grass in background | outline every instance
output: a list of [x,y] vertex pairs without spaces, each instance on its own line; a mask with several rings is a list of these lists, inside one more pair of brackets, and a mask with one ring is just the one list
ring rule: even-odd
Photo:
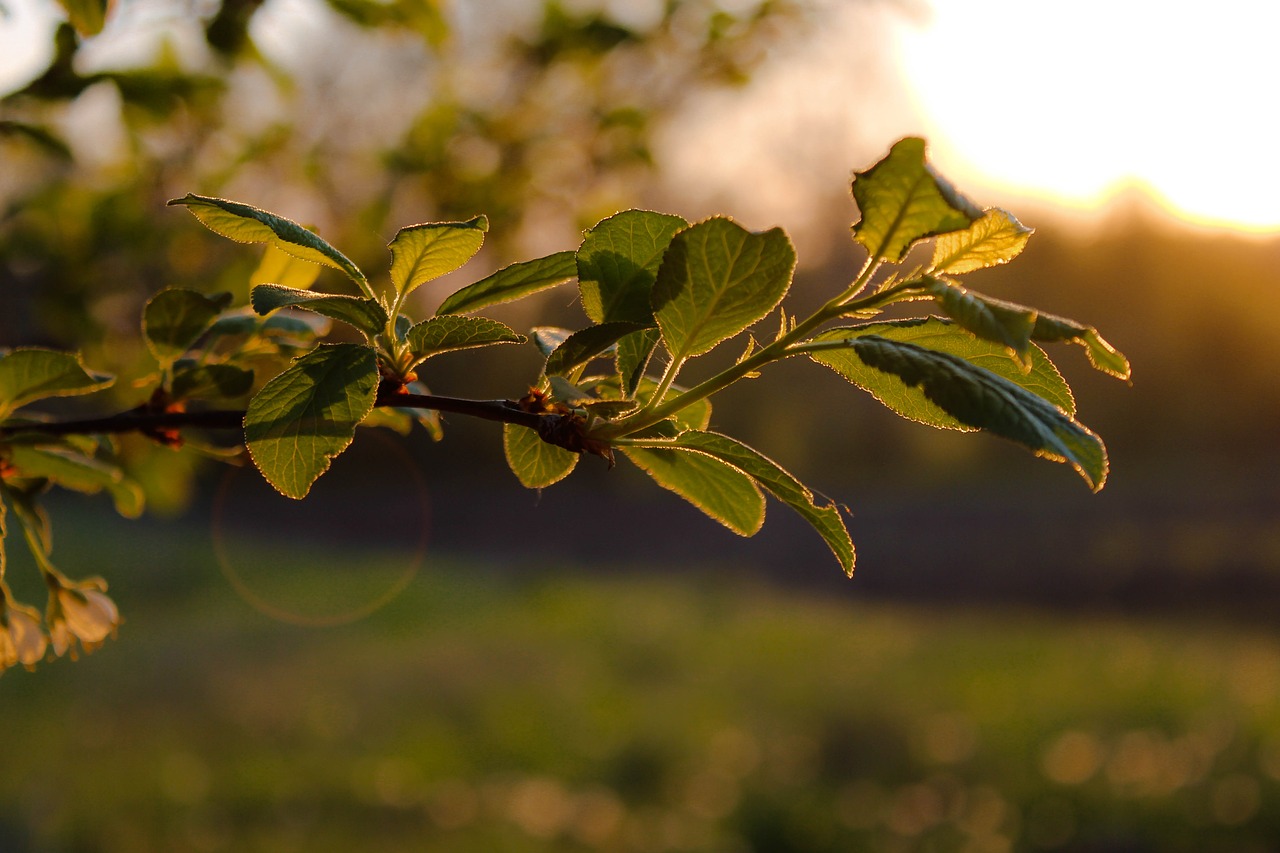
[[[61,661],[0,678],[0,723],[7,735],[0,789],[0,849],[7,851],[424,851],[765,851],[1093,849],[1265,850],[1280,836],[1280,637],[1250,627],[1003,611],[956,611],[814,599],[747,582],[727,572],[676,576],[558,570],[516,577],[477,565],[431,562],[390,606],[355,624],[321,630],[280,623],[252,610],[222,579],[202,537],[139,533],[134,525],[105,572],[127,618],[119,639],[77,664]],[[367,578],[374,588],[394,582],[403,563],[381,568],[366,552],[271,554],[268,593],[280,605],[304,607],[321,587]],[[59,543],[58,557],[73,575],[89,571],[105,533],[80,525],[85,535]]]

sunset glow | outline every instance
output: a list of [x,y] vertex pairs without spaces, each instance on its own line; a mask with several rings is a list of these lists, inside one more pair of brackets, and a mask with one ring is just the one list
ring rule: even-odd
[[1280,164],[1277,159],[1280,119],[1271,94],[1280,74],[1280,55],[1273,43],[1280,26],[1280,5],[1250,0],[1226,0],[1213,4],[1153,4],[1131,0],[1085,0],[1070,4],[1008,0],[935,0],[927,23],[900,28],[900,62],[937,162],[959,181],[1075,207],[1097,205],[1122,188],[1141,187],[1184,220],[1261,232],[1280,229]]
[[[1275,109],[1272,89],[1280,77],[1280,54],[1272,43],[1280,27],[1280,4],[1254,0],[1222,0],[1214,4],[1155,4],[1138,0],[1082,0],[1069,4],[1030,0],[923,0],[915,5],[816,2],[823,25],[805,37],[802,50],[786,49],[761,69],[751,87],[698,99],[672,131],[673,142],[664,161],[671,185],[720,199],[733,199],[743,173],[755,176],[740,209],[764,223],[780,217],[798,221],[811,213],[817,191],[847,181],[847,171],[903,135],[920,134],[929,139],[931,159],[959,185],[988,198],[1022,197],[1064,208],[1095,210],[1120,192],[1139,190],[1187,222],[1261,233],[1280,232],[1280,111]],[[47,64],[57,15],[54,4],[10,0],[0,21],[0,91],[18,87]],[[268,49],[288,41],[308,3],[271,4],[256,33]],[[139,23],[121,14],[116,31]]]

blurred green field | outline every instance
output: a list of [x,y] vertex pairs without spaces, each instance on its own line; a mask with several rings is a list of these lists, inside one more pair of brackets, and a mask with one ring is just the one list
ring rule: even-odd
[[[718,570],[592,573],[587,567],[557,566],[513,575],[494,566],[429,558],[407,589],[374,616],[323,630],[270,619],[247,604],[219,571],[205,538],[120,524],[62,542],[56,554],[73,575],[96,567],[109,577],[127,620],[118,639],[79,663],[60,661],[0,678],[0,723],[7,734],[0,785],[0,851],[430,851],[1267,850],[1280,838],[1280,637],[1255,626],[1001,610],[952,610],[856,601],[809,598]],[[380,561],[365,551],[283,554],[260,550],[258,571],[240,574],[269,604],[315,614],[353,608],[403,574],[403,554]],[[107,566],[100,542],[114,536]]]

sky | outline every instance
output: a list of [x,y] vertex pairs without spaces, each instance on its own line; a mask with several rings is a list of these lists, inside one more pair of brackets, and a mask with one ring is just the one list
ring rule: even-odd
[[[1264,233],[1280,233],[1280,164],[1272,152],[1280,138],[1280,112],[1274,108],[1274,84],[1280,81],[1280,54],[1271,43],[1280,28],[1280,4],[1266,0],[1218,0],[1214,3],[1155,3],[1136,0],[935,0],[925,3],[831,3],[825,4],[831,17],[799,50],[783,51],[748,91],[707,96],[673,135],[672,185],[707,185],[709,196],[731,195],[747,173],[761,209],[791,206],[799,217],[819,185],[845,184],[849,169],[865,167],[902,134],[924,134],[937,167],[961,187],[1078,210],[1095,210],[1117,193],[1141,189],[1182,219],[1209,226]],[[0,16],[0,92],[18,84],[47,61],[48,31],[55,7],[51,0],[2,0],[7,14]]]
[[[1195,225],[1265,234],[1280,234],[1280,163],[1273,152],[1280,140],[1280,116],[1272,93],[1280,78],[1280,52],[1271,43],[1280,31],[1280,4],[1271,0],[1220,0],[1214,3],[1158,3],[1135,0],[949,0],[843,3],[833,0],[830,19],[795,52],[758,76],[754,101],[730,93],[707,105],[695,129],[677,140],[686,151],[675,158],[680,186],[714,175],[728,183],[750,173],[753,188],[787,210],[789,222],[802,217],[817,192],[874,162],[901,135],[921,135],[929,141],[929,158],[942,173],[978,202],[1018,207],[1021,201],[1087,217],[1117,196],[1140,192],[1172,214]],[[762,200],[755,218],[764,217],[768,205]]]
[[1070,3],[1029,0],[936,0],[931,21],[922,28],[902,28],[898,56],[939,157],[993,185],[1062,204],[1093,206],[1119,189],[1136,186],[1149,190],[1181,217],[1200,223],[1263,231],[1280,231],[1280,166],[1275,155],[1280,136],[1280,112],[1275,109],[1275,85],[1280,82],[1280,52],[1274,45],[1280,29],[1280,4],[1269,0],[1158,3],[1129,0],[1074,0]]

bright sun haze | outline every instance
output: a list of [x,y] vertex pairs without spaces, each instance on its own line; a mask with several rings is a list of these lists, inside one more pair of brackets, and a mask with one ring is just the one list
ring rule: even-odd
[[941,169],[963,186],[976,179],[993,188],[1073,206],[1093,207],[1121,188],[1137,186],[1148,191],[1175,214],[1193,222],[1252,231],[1280,230],[1280,163],[1276,160],[1280,122],[1271,91],[1280,74],[1280,52],[1274,44],[1280,29],[1280,4],[1269,0],[1220,0],[1214,3],[1077,0],[1071,4],[1033,0],[934,0],[927,23],[901,29],[900,60]]
[[[918,14],[887,4],[816,0],[829,23],[760,80],[754,96],[732,93],[702,119],[685,116],[675,157],[675,185],[735,186],[746,170],[756,176],[744,204],[756,199],[774,212],[760,211],[761,222],[771,221],[788,199],[801,212],[810,207],[814,181],[780,168],[778,150],[796,152],[804,170],[833,159],[817,186],[843,181],[848,167],[907,133],[925,135],[939,170],[971,193],[1025,197],[1069,208],[1095,209],[1120,191],[1140,189],[1189,222],[1253,232],[1280,232],[1280,116],[1269,89],[1280,77],[1280,52],[1273,44],[1280,27],[1280,0],[1218,0],[1214,4],[1144,0],[918,0]],[[0,92],[20,85],[47,62],[56,6],[33,0],[0,0]],[[879,83],[849,59],[865,53],[876,40],[896,45],[896,67]],[[826,150],[798,145],[789,133],[829,140]],[[856,141],[853,127],[872,137]]]

